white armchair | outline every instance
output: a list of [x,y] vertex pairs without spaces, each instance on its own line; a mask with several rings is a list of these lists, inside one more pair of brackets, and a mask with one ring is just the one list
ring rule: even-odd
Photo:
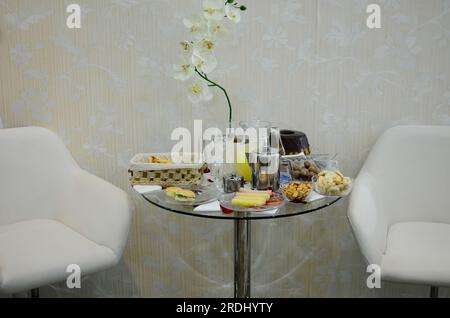
[[[450,133],[450,126],[399,126],[388,130],[377,141],[355,181],[349,205],[348,214],[351,225],[362,252],[368,263],[380,265],[382,280],[437,286],[450,286]],[[435,287],[432,291],[433,296],[438,295]]]
[[65,271],[68,265],[75,264],[80,266],[82,275],[93,273],[114,266],[120,259],[126,243],[131,219],[132,204],[125,192],[105,181],[80,169],[60,139],[48,129],[33,127],[0,130],[0,293],[11,294],[33,289],[49,284],[66,280],[69,274]]

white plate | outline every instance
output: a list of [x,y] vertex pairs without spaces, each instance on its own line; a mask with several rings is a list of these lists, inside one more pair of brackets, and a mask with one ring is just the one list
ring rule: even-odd
[[208,186],[196,185],[191,186],[177,186],[180,188],[190,190],[196,193],[195,201],[189,202],[184,202],[178,201],[171,197],[167,195],[164,190],[156,191],[149,194],[151,196],[156,199],[163,204],[179,205],[188,206],[196,206],[211,202],[217,200],[219,193],[215,188]]
[[222,208],[222,209],[226,209],[235,212],[260,212],[272,210],[277,209],[281,207],[285,204],[285,201],[283,195],[279,193],[273,193],[273,195],[278,197],[282,200],[276,205],[266,205],[259,207],[244,207],[236,205],[233,205],[231,202],[235,195],[235,193],[228,193],[226,194],[222,194],[219,199],[220,204]]
[[319,189],[318,185],[317,184],[318,175],[317,175],[312,178],[313,186],[314,191],[321,195],[329,197],[345,197],[349,195],[352,192],[353,186],[354,179],[350,178],[350,183],[347,188],[338,195],[331,195],[326,193],[322,193]]

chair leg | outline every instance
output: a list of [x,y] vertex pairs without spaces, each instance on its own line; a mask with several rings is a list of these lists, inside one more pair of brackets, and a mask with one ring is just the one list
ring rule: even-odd
[[439,288],[435,286],[431,286],[430,289],[430,298],[438,298],[439,296]]
[[38,288],[30,290],[28,294],[29,298],[40,298],[39,289],[40,288]]

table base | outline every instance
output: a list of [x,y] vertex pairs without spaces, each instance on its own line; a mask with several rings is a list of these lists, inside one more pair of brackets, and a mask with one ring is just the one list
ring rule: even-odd
[[250,298],[251,280],[250,281],[251,267],[251,220],[234,220],[234,298]]

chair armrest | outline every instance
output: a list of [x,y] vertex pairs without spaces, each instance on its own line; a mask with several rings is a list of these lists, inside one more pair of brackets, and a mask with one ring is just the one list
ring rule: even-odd
[[79,169],[68,178],[61,205],[57,219],[82,235],[100,245],[106,246],[112,250],[119,260],[126,245],[131,221],[131,214],[134,209],[133,205],[127,194],[122,190],[107,182],[83,170]]
[[348,217],[355,236],[362,252],[366,260],[369,264],[376,264],[381,265],[381,258],[385,250],[389,223],[382,212],[382,205],[374,191],[373,178],[369,173],[361,172],[355,181],[350,199],[348,210]]

